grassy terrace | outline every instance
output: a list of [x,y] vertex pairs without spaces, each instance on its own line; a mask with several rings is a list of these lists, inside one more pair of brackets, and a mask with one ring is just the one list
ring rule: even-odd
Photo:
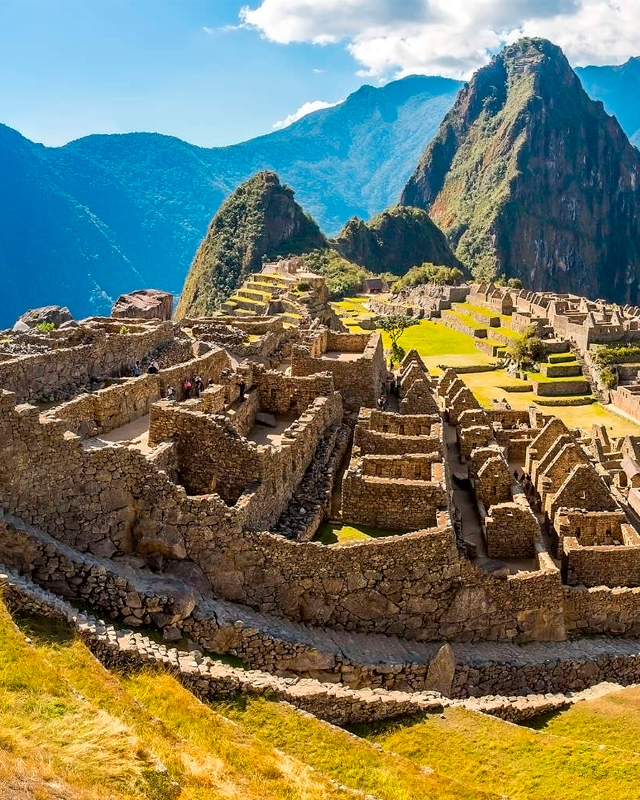
[[501,325],[505,325],[509,326],[511,322],[511,316],[494,311],[482,306],[475,305],[468,302],[462,303],[455,303],[455,305],[465,309],[487,317],[498,317],[501,321]]
[[463,312],[456,310],[451,310],[446,313],[452,315],[453,315],[457,318],[464,324],[470,328],[476,330],[481,329],[485,329],[488,327],[480,322],[479,322],[469,315]]
[[590,795],[599,800],[615,800],[640,796],[640,756],[635,745],[633,750],[621,750],[616,747],[603,747],[596,741],[584,741],[563,736],[543,734],[462,709],[449,709],[442,715],[432,715],[417,723],[380,725],[368,737],[388,752],[393,752],[422,766],[428,766],[478,789],[494,791],[509,798],[522,798],[528,800],[581,800]]
[[220,702],[212,706],[203,704],[165,672],[144,669],[129,675],[105,670],[67,626],[33,617],[22,618],[18,630],[0,603],[0,797],[10,800],[361,800],[365,794],[386,800],[498,800],[494,792],[465,786],[454,777],[440,775],[396,754],[381,751],[365,740],[301,714],[288,705],[259,698],[242,698],[235,702]]

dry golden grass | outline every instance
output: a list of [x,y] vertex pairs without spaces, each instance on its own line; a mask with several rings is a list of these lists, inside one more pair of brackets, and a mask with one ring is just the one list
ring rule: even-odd
[[181,788],[180,800],[212,800],[217,797],[232,800],[352,800],[352,793],[340,789],[322,775],[314,772],[298,760],[269,747],[233,723],[217,714],[199,701],[168,674],[157,671],[145,671],[129,677],[105,670],[80,641],[63,626],[35,618],[20,620],[21,626],[31,637],[38,654],[55,668],[61,677],[97,709],[114,715],[167,769],[160,786],[152,786],[148,797],[164,800],[174,780]]

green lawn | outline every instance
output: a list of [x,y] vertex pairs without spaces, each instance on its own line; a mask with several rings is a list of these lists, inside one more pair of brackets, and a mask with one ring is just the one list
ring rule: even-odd
[[[493,363],[494,359],[487,355],[478,351],[475,347],[474,338],[468,335],[454,330],[444,325],[428,320],[421,320],[415,325],[409,328],[402,334],[399,343],[406,351],[415,348],[425,362],[426,366],[431,370],[439,364],[444,364],[456,366],[465,366],[473,364],[486,364]],[[390,348],[391,342],[388,334],[382,332],[384,348]]]
[[337,527],[326,523],[320,526],[314,540],[327,545],[342,542],[361,541],[373,538],[381,538],[396,535],[396,532],[362,525],[357,527],[347,526]]

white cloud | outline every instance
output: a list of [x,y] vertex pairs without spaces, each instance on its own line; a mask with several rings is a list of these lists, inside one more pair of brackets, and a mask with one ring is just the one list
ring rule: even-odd
[[252,7],[245,6],[240,13],[241,24],[258,30],[263,37],[278,43],[307,42],[319,45],[342,42],[361,67],[360,73],[371,77],[407,75],[413,73],[449,75],[453,77],[467,77],[504,44],[524,35],[543,36],[562,46],[573,65],[619,63],[640,52],[640,26],[638,22],[638,0],[262,0]]
[[326,70],[324,69],[317,68],[313,68],[313,73],[318,74],[322,74],[326,73]]
[[216,31],[215,29],[208,26],[203,26],[202,29],[203,32],[210,36],[214,35]]
[[319,100],[313,101],[305,102],[298,110],[275,123],[272,127],[277,130],[288,127],[310,113],[323,109],[332,107],[338,104]]

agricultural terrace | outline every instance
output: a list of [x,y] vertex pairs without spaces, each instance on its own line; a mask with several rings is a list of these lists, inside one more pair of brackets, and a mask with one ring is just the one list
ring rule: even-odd
[[[576,406],[554,405],[539,403],[533,392],[533,386],[530,380],[526,381],[511,376],[505,370],[498,369],[490,371],[474,372],[461,374],[462,378],[472,390],[481,404],[489,408],[505,399],[513,409],[525,409],[534,404],[559,417],[571,428],[589,428],[594,424],[603,424],[615,436],[640,433],[640,425],[620,414],[596,402]],[[401,336],[400,343],[405,350],[416,349],[431,372],[436,375],[441,373],[440,365],[457,367],[484,366],[496,363],[495,359],[476,349],[475,337],[430,320],[420,320],[417,324],[407,329]],[[368,296],[359,296],[331,304],[352,333],[365,330],[358,324],[373,317],[367,307]],[[508,328],[509,316],[496,314],[467,303],[457,303],[457,307],[478,313],[483,310],[484,315],[499,316],[501,321],[500,332],[517,338],[520,334]],[[529,378],[541,382],[554,381],[541,373],[530,373]],[[381,330],[385,350],[390,347],[390,336]],[[552,357],[550,362],[563,357]],[[353,538],[348,533],[344,538]],[[488,332],[491,339],[492,328]],[[562,378],[566,381],[572,378]]]

